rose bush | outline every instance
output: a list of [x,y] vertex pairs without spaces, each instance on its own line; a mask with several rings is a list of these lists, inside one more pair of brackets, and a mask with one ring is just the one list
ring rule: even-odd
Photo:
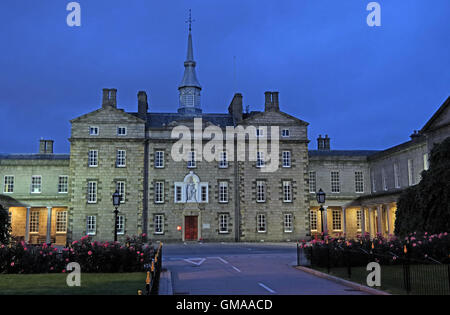
[[108,273],[123,272],[136,272],[145,271],[145,264],[150,264],[154,257],[155,251],[152,245],[147,242],[146,234],[136,237],[128,237],[124,245],[117,242],[102,242],[94,241],[88,236],[73,242],[67,247],[60,249],[52,245],[29,245],[22,241],[7,245],[0,245],[0,273],[57,273],[66,272],[66,265],[71,262],[76,262],[80,264],[82,272]]

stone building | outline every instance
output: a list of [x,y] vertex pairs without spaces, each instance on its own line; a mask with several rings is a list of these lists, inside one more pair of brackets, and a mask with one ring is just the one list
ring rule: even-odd
[[[147,93],[141,90],[137,96],[137,112],[126,112],[118,106],[116,89],[104,89],[100,109],[71,120],[70,155],[54,154],[52,140],[41,140],[39,154],[0,154],[0,204],[9,210],[14,235],[31,243],[53,242],[60,245],[88,234],[98,240],[112,240],[115,223],[120,241],[128,235],[146,233],[154,240],[177,241],[294,241],[322,234],[322,218],[315,195],[320,188],[327,194],[323,222],[324,230],[333,235],[345,234],[351,238],[363,233],[390,235],[393,231],[397,199],[402,190],[419,182],[421,171],[428,168],[428,156],[432,146],[450,135],[450,97],[421,130],[414,132],[409,141],[383,151],[351,150],[333,150],[328,136],[317,138],[317,150],[308,150],[308,123],[283,112],[277,92],[265,92],[263,111],[244,112],[243,95],[235,94],[226,113],[202,113],[201,86],[196,74],[191,30],[189,30],[187,54],[183,78],[178,88],[180,101],[177,112],[157,113],[150,110]],[[113,213],[112,194],[116,191],[121,195],[120,213],[116,224]],[[207,147],[213,152],[213,158],[209,157]],[[182,148],[181,153],[173,148]]]

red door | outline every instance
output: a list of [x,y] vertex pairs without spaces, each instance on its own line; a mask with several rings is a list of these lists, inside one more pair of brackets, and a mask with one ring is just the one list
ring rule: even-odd
[[198,217],[196,216],[186,216],[185,219],[185,240],[188,241],[193,240],[197,240],[198,234]]

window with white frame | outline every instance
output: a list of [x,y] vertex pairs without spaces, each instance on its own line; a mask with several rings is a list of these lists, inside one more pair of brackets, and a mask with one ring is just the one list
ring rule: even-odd
[[315,193],[316,191],[316,172],[314,171],[310,171],[309,174],[309,189],[310,193]]
[[31,211],[30,216],[30,220],[29,224],[30,228],[30,233],[38,233],[39,231],[39,219],[40,211]]
[[121,235],[125,234],[125,217],[122,215],[118,215],[117,218],[117,234]]
[[86,234],[89,235],[95,235],[96,233],[96,216],[87,216],[87,225]]
[[228,166],[228,162],[227,153],[226,151],[222,151],[220,154],[220,157],[219,168],[227,168]]
[[265,214],[258,214],[257,217],[257,230],[259,233],[263,233],[266,232],[267,228],[266,223],[266,218]]
[[120,203],[125,203],[125,188],[126,184],[125,181],[117,181],[116,184],[116,190],[119,194],[120,198]]
[[89,150],[88,162],[88,166],[91,167],[97,167],[98,165],[98,150]]
[[340,180],[339,171],[332,171],[331,174],[331,192],[334,193],[339,193],[340,191]]
[[208,188],[207,184],[201,184],[200,188],[201,190],[201,202],[208,202]]
[[364,179],[363,172],[361,171],[355,171],[355,192],[358,193],[364,193]]
[[220,181],[222,182],[219,182],[219,202],[222,203],[227,203],[228,201],[228,182],[224,181]]
[[89,129],[89,133],[91,136],[95,136],[99,135],[99,128],[96,126],[90,126]]
[[119,167],[126,167],[126,150],[117,150],[116,159],[116,166]]
[[190,153],[189,151],[189,156],[188,163],[187,167],[190,168],[196,168],[196,153],[195,151],[191,151]]
[[282,185],[283,187],[283,202],[292,202],[292,182],[290,181],[283,181]]
[[429,162],[428,153],[425,153],[423,156],[423,169],[426,170],[424,171],[429,170]]
[[398,163],[394,163],[394,180],[395,188],[400,188],[400,178],[399,167]]
[[228,233],[228,221],[229,215],[227,214],[220,214],[219,217],[219,233]]
[[39,175],[34,175],[33,177],[32,175],[31,186],[31,193],[41,193],[42,189],[42,177]]
[[290,130],[288,129],[282,129],[282,137],[290,137]]
[[291,151],[283,151],[282,154],[282,167],[286,168],[290,168],[291,166]]
[[387,191],[388,189],[386,175],[385,169],[383,167],[382,169],[382,182],[383,190]]
[[361,231],[362,221],[362,212],[360,209],[356,211],[356,218],[357,230],[360,231]]
[[332,213],[332,222],[333,230],[338,230],[338,231],[342,229],[342,224],[341,222],[342,218],[341,211],[339,210],[333,210]]
[[125,136],[127,133],[127,128],[125,127],[117,127],[117,135],[120,136]]
[[164,201],[164,182],[160,181],[156,181],[154,185],[155,195],[155,203],[163,203]]
[[409,186],[411,186],[415,184],[414,175],[414,168],[413,161],[412,159],[408,159],[408,180]]
[[155,168],[164,168],[164,151],[155,151]]
[[6,193],[13,193],[14,191],[14,176],[10,175],[8,175],[4,177],[4,188],[3,192]]
[[68,176],[64,175],[60,176],[59,175],[58,184],[58,193],[68,193]]
[[256,137],[263,137],[264,135],[264,129],[262,128],[256,128]]
[[257,181],[256,184],[256,191],[257,199],[256,197],[257,202],[265,202],[266,199],[265,194],[265,181]]
[[90,203],[96,203],[97,201],[97,182],[93,181],[89,181],[88,183],[88,187],[87,202]]
[[258,150],[257,155],[256,167],[259,167],[260,168],[265,166],[264,156],[264,152],[259,151]]
[[293,215],[291,213],[287,213],[285,214],[284,215],[284,232],[289,233],[293,232]]
[[180,185],[175,185],[175,201],[176,203],[181,202],[182,202],[183,198],[182,193],[182,186]]
[[59,233],[66,233],[67,229],[67,211],[57,211],[56,214],[56,232]]
[[318,222],[317,217],[317,211],[315,210],[310,210],[310,229],[313,231],[317,231],[317,226]]
[[163,234],[164,232],[164,215],[160,214],[158,214],[154,216],[154,222],[155,230],[154,234]]

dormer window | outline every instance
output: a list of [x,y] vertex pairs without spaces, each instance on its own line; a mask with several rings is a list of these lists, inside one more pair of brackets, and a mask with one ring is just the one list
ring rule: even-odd
[[89,130],[89,134],[92,136],[95,136],[99,135],[99,128],[96,126],[90,126]]
[[120,136],[125,136],[127,133],[127,128],[125,127],[118,127],[117,130],[117,135]]

